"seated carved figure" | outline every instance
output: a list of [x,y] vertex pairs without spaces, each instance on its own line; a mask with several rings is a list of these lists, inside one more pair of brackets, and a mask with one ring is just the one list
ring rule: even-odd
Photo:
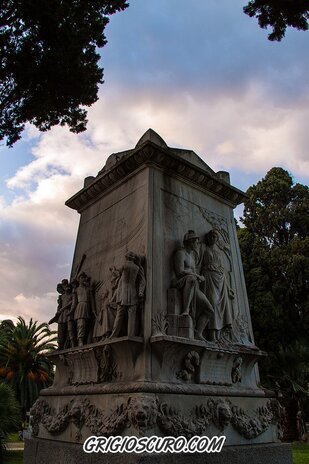
[[174,268],[176,276],[172,283],[172,287],[179,289],[182,294],[182,315],[190,315],[194,321],[195,331],[195,339],[204,340],[203,333],[213,313],[213,308],[206,296],[200,289],[200,283],[204,282],[204,277],[200,275],[196,272],[196,264],[198,257],[198,250],[199,238],[192,229],[185,234],[183,241],[183,247],[175,252],[174,257]]

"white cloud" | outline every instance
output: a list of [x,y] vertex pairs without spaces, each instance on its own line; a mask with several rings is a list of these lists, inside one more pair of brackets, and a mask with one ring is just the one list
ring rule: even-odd
[[[59,126],[41,135],[29,125],[25,134],[33,155],[32,160],[7,180],[7,186],[11,191],[11,197],[0,199],[2,211],[0,225],[0,316],[9,314],[29,316],[45,321],[52,316],[56,305],[55,285],[69,274],[79,217],[77,213],[64,206],[64,202],[82,187],[84,177],[97,174],[111,153],[133,148],[138,140],[150,126],[157,131],[169,145],[192,149],[215,170],[230,170],[263,176],[272,166],[280,165],[303,179],[308,175],[308,132],[306,123],[309,119],[308,100],[308,64],[303,60],[302,35],[288,33],[286,38],[280,45],[267,42],[266,33],[241,12],[242,3],[238,1],[237,8],[229,0],[205,2],[200,0],[189,6],[184,0],[158,1],[155,8],[151,2],[136,0],[127,11],[112,18],[109,28],[109,45],[104,49],[105,83],[101,90],[101,98],[89,111],[88,131],[78,136]],[[232,181],[237,187],[237,178]]]

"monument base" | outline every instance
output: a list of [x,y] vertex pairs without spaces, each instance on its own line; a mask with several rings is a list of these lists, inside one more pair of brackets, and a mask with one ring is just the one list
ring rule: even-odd
[[187,464],[188,460],[195,464],[227,464],[246,464],[250,461],[250,464],[292,464],[292,453],[290,444],[273,443],[269,444],[234,446],[223,447],[221,453],[169,454],[138,454],[134,453],[130,454],[126,453],[109,454],[95,453],[88,454],[84,452],[81,445],[33,438],[25,440],[24,464],[64,464],[119,464],[123,463],[128,464]]

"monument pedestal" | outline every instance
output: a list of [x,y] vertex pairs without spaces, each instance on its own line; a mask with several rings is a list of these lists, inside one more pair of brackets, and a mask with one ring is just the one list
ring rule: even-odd
[[88,454],[84,452],[81,445],[69,443],[55,443],[49,440],[35,439],[27,439],[25,443],[24,462],[35,464],[49,464],[53,462],[69,464],[176,464],[187,464],[188,460],[193,464],[249,464],[292,464],[292,453],[290,444],[274,444],[252,445],[236,446],[224,447],[220,453],[170,454],[146,454],[122,453],[108,454],[96,453]]
[[226,436],[226,445],[220,454],[194,455],[194,461],[241,463],[291,463],[288,447],[276,444],[280,437],[281,409],[273,393],[261,389],[256,361],[266,354],[255,347],[232,208],[243,201],[245,194],[230,185],[228,173],[214,171],[192,151],[170,148],[153,130],[148,130],[133,150],[111,155],[96,177],[87,178],[83,189],[65,203],[81,214],[70,282],[65,279],[58,286],[59,296],[56,316],[59,326],[59,346],[63,348],[48,355],[57,366],[53,385],[42,393],[30,412],[34,438],[26,442],[25,463],[44,464],[52,458],[54,464],[79,462],[142,461],[160,462],[193,459],[193,455],[85,455],[80,445],[90,436],[134,435],[139,436]]

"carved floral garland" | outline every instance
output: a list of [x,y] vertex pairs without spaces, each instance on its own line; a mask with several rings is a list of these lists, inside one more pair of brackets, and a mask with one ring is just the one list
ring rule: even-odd
[[169,406],[165,403],[159,404],[157,397],[143,396],[128,398],[127,403],[122,403],[108,415],[85,399],[72,400],[60,409],[58,413],[52,408],[48,404],[44,399],[38,399],[31,410],[31,422],[34,437],[39,434],[39,423],[50,433],[54,435],[61,434],[72,422],[77,428],[76,441],[81,441],[81,429],[85,426],[94,434],[98,436],[108,436],[120,434],[127,427],[133,426],[141,435],[145,429],[150,428],[156,424],[165,435],[191,437],[195,435],[203,435],[210,424],[212,424],[221,431],[230,424],[244,438],[253,439],[265,432],[271,424],[276,425],[280,420],[280,409],[276,400],[269,400],[267,405],[257,408],[252,415],[247,414],[244,410],[234,405],[228,399],[209,399],[206,406],[202,405],[196,406],[190,415],[183,415],[173,407]]

